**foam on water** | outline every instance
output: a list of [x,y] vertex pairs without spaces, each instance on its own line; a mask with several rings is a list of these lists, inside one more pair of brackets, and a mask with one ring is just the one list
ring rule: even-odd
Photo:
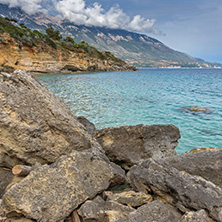
[[[38,76],[37,79],[41,81],[47,88],[66,102],[76,116],[82,115],[87,117],[90,121],[94,122],[97,128],[103,128],[113,126],[144,124],[173,124],[179,128],[182,136],[177,149],[177,153],[183,153],[193,148],[208,147],[218,147],[222,148],[222,70],[212,69],[143,69],[137,72],[122,72],[100,73],[83,74],[75,75],[65,74]],[[197,113],[191,112],[183,112],[185,106],[197,106],[206,107],[214,112],[201,112]]]

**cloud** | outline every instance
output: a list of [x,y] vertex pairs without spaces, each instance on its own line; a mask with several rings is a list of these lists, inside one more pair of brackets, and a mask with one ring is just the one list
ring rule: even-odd
[[158,31],[153,28],[155,21],[154,19],[146,19],[138,15],[134,16],[132,19],[120,8],[118,4],[113,6],[107,11],[103,9],[102,5],[96,2],[94,4],[87,6],[84,0],[0,0],[0,3],[6,4],[10,7],[19,7],[23,10],[30,15],[40,12],[47,13],[51,11],[58,13],[58,17],[62,19],[67,19],[72,22],[78,25],[94,26],[114,28],[119,29],[123,29],[140,32],[151,32],[158,35]]
[[9,5],[9,7],[19,7],[23,10],[30,15],[40,11],[46,13],[47,11],[45,8],[44,10],[41,4],[44,1],[42,0],[0,0],[0,3]]
[[91,6],[86,6],[85,1],[83,0],[59,0],[54,2],[55,7],[58,12],[63,18],[75,23],[78,25],[96,26],[114,28],[125,29],[133,31],[144,32],[151,32],[155,33],[157,31],[152,28],[155,22],[155,19],[147,19],[143,18],[139,15],[134,16],[134,17],[131,21],[130,17],[118,6],[120,5],[115,5],[107,11],[104,10],[100,4],[96,2]]

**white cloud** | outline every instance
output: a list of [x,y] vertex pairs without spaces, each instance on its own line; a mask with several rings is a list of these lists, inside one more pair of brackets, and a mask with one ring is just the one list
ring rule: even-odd
[[114,28],[142,32],[151,32],[155,34],[157,33],[153,26],[156,20],[152,19],[146,19],[138,15],[134,16],[132,19],[117,5],[112,6],[109,10],[105,11],[102,7],[102,5],[96,2],[89,6],[86,5],[85,0],[0,0],[0,3],[6,4],[10,7],[19,7],[23,10],[30,15],[37,12],[41,12],[46,13],[51,10],[53,11],[55,10],[59,13],[58,17],[62,19],[67,19],[72,22],[78,25],[94,26]]
[[95,3],[91,6],[86,6],[85,1],[83,0],[61,0],[57,1],[54,1],[55,8],[62,17],[71,21],[79,25],[97,26],[104,27],[124,29],[135,31],[145,31],[156,32],[152,28],[156,20],[152,19],[151,20],[143,18],[139,15],[136,15],[131,21],[129,16],[117,5],[113,6],[106,12],[99,3]]
[[19,7],[23,10],[30,15],[31,14],[35,14],[35,13],[40,11],[45,12],[47,11],[41,7],[43,6],[41,4],[43,0],[0,0],[0,3],[9,5],[9,7]]

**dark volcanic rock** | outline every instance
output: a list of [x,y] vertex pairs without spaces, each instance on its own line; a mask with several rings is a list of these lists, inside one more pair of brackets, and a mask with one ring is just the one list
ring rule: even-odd
[[45,163],[51,163],[53,162],[62,155],[68,154],[75,150],[84,150],[99,145],[86,131],[82,125],[78,121],[69,108],[57,97],[50,92],[42,85],[34,79],[31,75],[24,71],[18,70],[11,74],[4,74],[4,78],[0,78],[0,160],[0,166],[5,166],[12,167],[17,164],[23,163],[32,165],[36,162]]
[[158,222],[178,222],[179,218],[180,220],[181,215],[177,210],[157,200],[142,206],[135,211],[131,213],[127,216],[124,218],[118,220],[117,222],[149,222],[153,221]]
[[113,167],[105,155],[95,150],[91,151],[77,151],[72,153],[68,156],[62,156],[53,165],[45,165],[35,170],[31,171],[31,173],[19,183],[11,187],[4,195],[2,201],[2,210],[7,217],[13,216],[13,214],[22,214],[28,218],[43,222],[49,222],[62,221],[69,216],[71,212],[88,199],[94,198],[99,193],[108,188],[115,176],[113,171]]
[[178,145],[178,141],[180,137],[179,129],[172,125],[153,125],[149,126],[145,125],[139,125],[135,126],[125,126],[113,128],[113,127],[100,130],[96,130],[95,137],[104,149],[106,154],[110,160],[121,165],[124,169],[129,169],[132,165],[137,164],[148,158],[161,158],[176,155],[176,151],[173,149]]
[[195,152],[183,154],[184,155],[170,157],[162,160],[162,162],[165,166],[169,167],[173,167],[181,171],[185,171],[192,175],[197,175],[203,177],[203,178],[212,182],[218,186],[222,187],[222,149],[210,149],[203,152]]
[[189,174],[184,171],[179,171],[175,168],[166,166],[157,160],[150,159],[143,162],[140,166],[136,166],[132,167],[128,174],[128,179],[131,185],[137,190],[147,191],[151,191],[162,198],[179,208],[182,211],[186,211],[186,208],[189,209],[201,210],[202,209],[206,210],[212,218],[220,222],[222,221],[222,189],[214,184],[198,176],[193,176]]

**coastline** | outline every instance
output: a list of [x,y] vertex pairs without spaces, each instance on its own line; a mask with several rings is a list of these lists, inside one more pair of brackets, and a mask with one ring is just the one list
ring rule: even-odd
[[[28,222],[36,221],[40,222],[71,221],[81,221],[86,222],[90,220],[97,222],[126,222],[130,221],[145,222],[154,221],[186,222],[189,218],[190,222],[202,221],[211,222],[222,222],[222,149],[210,148],[197,150],[178,156],[175,151],[180,135],[179,129],[173,125],[143,125],[113,127],[97,130],[94,125],[84,117],[74,116],[68,106],[25,71],[18,70],[11,74],[0,74],[4,77],[0,79],[0,102],[4,105],[0,107],[0,128],[2,136],[0,146],[0,182],[5,181],[4,187],[1,191],[0,204],[1,210],[0,219],[13,222],[18,220]],[[11,169],[15,167],[29,169],[25,174],[16,174],[12,175],[10,171],[6,172],[5,168]]]

